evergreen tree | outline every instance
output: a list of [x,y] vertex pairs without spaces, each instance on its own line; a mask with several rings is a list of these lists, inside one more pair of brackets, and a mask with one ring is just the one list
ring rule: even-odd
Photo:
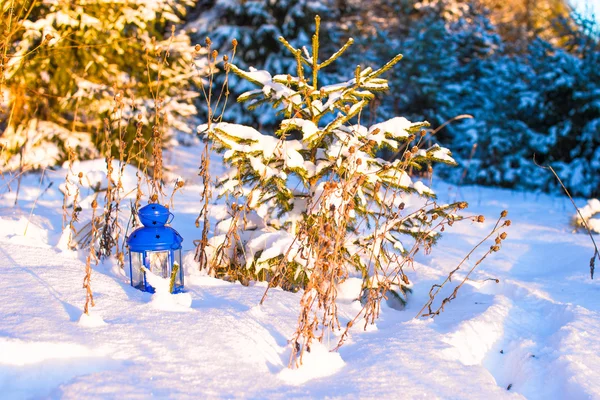
[[[578,53],[570,53],[540,39],[533,41],[529,49],[529,54],[497,57],[490,63],[486,63],[481,75],[472,85],[476,90],[468,96],[464,96],[462,104],[475,116],[475,120],[465,121],[449,127],[455,144],[459,160],[465,165],[463,178],[470,182],[525,189],[555,190],[559,187],[553,176],[546,171],[539,168],[536,163],[553,166],[568,188],[575,195],[593,196],[599,193],[600,181],[598,177],[600,128],[599,75],[596,67],[600,56],[597,42],[588,37],[575,40],[584,44]],[[471,155],[468,147],[477,144],[477,151]]]
[[[27,1],[14,8],[9,7],[12,2],[1,2],[5,60],[2,73],[4,108],[0,115],[1,138],[8,150],[2,154],[9,169],[21,163],[35,168],[52,165],[65,159],[67,146],[76,149],[81,157],[94,156],[104,137],[103,129],[118,130],[117,124],[124,124],[135,115],[143,125],[143,135],[148,139],[153,136],[152,129],[166,130],[165,134],[179,132],[191,132],[185,121],[197,113],[191,100],[195,95],[188,87],[196,75],[190,66],[192,50],[187,35],[176,33],[175,24],[181,23],[191,0],[137,1],[107,1],[93,0],[84,3]],[[132,145],[136,132],[135,124],[128,124],[123,137],[117,135],[110,138],[113,146],[120,144]],[[105,120],[115,125],[106,127]],[[23,160],[14,155],[23,154]]]
[[[396,57],[379,69],[356,67],[354,79],[330,85],[320,85],[319,72],[338,58],[352,42],[325,61],[318,60],[318,42],[313,43],[313,54],[306,53],[281,39],[297,62],[297,75],[271,75],[268,71],[251,69],[246,71],[234,65],[229,66],[232,72],[259,88],[241,95],[237,101],[272,104],[286,116],[278,123],[277,136],[265,135],[253,127],[223,122],[198,127],[199,131],[214,141],[217,149],[224,152],[224,160],[232,169],[219,180],[220,194],[235,197],[230,215],[217,226],[216,232],[222,234],[212,238],[212,268],[229,269],[230,264],[257,273],[264,269],[273,273],[283,257],[292,274],[287,283],[297,284],[310,273],[310,267],[299,252],[304,242],[295,240],[300,229],[312,226],[319,215],[330,215],[336,224],[347,224],[348,236],[343,245],[344,263],[354,267],[370,280],[370,268],[379,268],[387,261],[387,252],[370,260],[371,248],[388,245],[401,252],[408,248],[400,238],[403,234],[421,239],[433,221],[426,216],[436,214],[443,216],[457,205],[425,207],[423,213],[404,211],[406,195],[414,193],[425,198],[435,198],[434,192],[421,182],[414,182],[408,173],[409,169],[419,169],[434,162],[455,164],[449,151],[435,144],[426,149],[404,147],[403,160],[386,161],[376,156],[380,149],[388,147],[398,150],[411,141],[421,143],[421,131],[428,123],[413,123],[398,117],[370,126],[361,125],[359,116],[377,92],[388,90],[387,80],[380,77],[401,59]],[[372,230],[378,225],[380,220],[386,232],[384,244]],[[410,213],[405,217],[399,216],[404,212]]]
[[[429,252],[438,234],[438,229],[459,219],[458,210],[466,207],[466,203],[437,205],[433,191],[420,181],[414,181],[409,174],[412,169],[430,171],[432,163],[455,164],[449,150],[436,144],[424,146],[422,129],[429,125],[425,122],[413,123],[400,116],[375,124],[362,124],[362,112],[375,97],[374,93],[388,90],[388,81],[380,77],[402,59],[398,55],[378,69],[357,66],[351,79],[333,84],[322,84],[319,73],[334,62],[352,44],[352,40],[324,61],[319,57],[319,19],[312,41],[312,51],[296,48],[284,39],[280,39],[296,62],[296,73],[274,75],[264,70],[244,70],[233,64],[228,65],[229,70],[257,87],[241,95],[237,100],[252,105],[268,103],[281,112],[284,119],[277,124],[276,138],[247,125],[220,122],[202,125],[197,130],[212,140],[230,168],[219,180],[220,194],[230,198],[228,214],[215,228],[215,235],[198,259],[206,260],[210,274],[234,280],[263,279],[288,289],[304,288],[298,327],[292,339],[292,356],[299,357],[304,349],[309,349],[318,331],[322,340],[325,328],[338,328],[336,301],[338,285],[350,276],[362,277],[362,297],[365,321],[375,322],[383,299],[397,307],[405,302],[410,283],[403,269],[411,260],[420,245]],[[377,156],[381,150],[388,147],[403,154],[400,160],[387,161]]]
[[[199,16],[188,23],[187,28],[193,38],[198,42],[204,42],[206,36],[210,38],[212,48],[223,54],[229,54],[231,50],[231,40],[236,39],[238,44],[237,53],[232,61],[242,69],[254,68],[267,70],[275,74],[292,74],[296,71],[295,60],[276,38],[283,36],[287,38],[290,44],[298,48],[309,45],[315,14],[332,15],[326,1],[294,0],[273,1],[269,0],[251,0],[245,1],[217,0],[198,4]],[[246,109],[240,104],[229,102],[226,108],[224,119],[230,121],[243,124],[255,123],[268,129],[273,129],[276,119],[276,111],[268,106],[258,107],[255,111]],[[234,99],[252,88],[252,84],[234,75],[230,75],[228,85],[230,96]],[[212,89],[218,91],[223,85],[226,75],[222,72],[216,76]],[[206,115],[206,104],[200,104]]]

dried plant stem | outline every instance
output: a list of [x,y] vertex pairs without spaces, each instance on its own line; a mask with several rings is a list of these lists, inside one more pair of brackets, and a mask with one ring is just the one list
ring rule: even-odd
[[63,231],[67,225],[68,213],[67,208],[68,210],[68,200],[71,196],[70,187],[71,186],[69,177],[73,175],[73,164],[75,160],[76,156],[75,157],[75,152],[71,147],[67,147],[66,151],[68,155],[68,167],[67,172],[65,176],[65,192],[63,198],[63,204],[62,208],[63,214],[62,227]]
[[[212,195],[211,186],[212,185],[210,173],[210,157],[212,150],[212,145],[209,139],[206,138],[203,152],[201,156],[201,163],[199,173],[201,177],[203,186],[201,196],[201,209],[195,222],[197,228],[202,224],[202,228],[201,239],[195,241],[196,245],[195,259],[199,264],[199,270],[208,268],[209,275],[214,276],[219,262],[214,260],[210,263],[207,255],[208,237],[210,228],[209,209],[209,203]],[[237,46],[237,40],[233,38],[232,43],[233,49],[230,57],[224,54],[223,58],[225,74],[225,78],[215,105],[213,106],[213,89],[215,73],[213,66],[217,64],[218,53],[215,49],[211,52],[212,41],[207,37],[205,41],[206,49],[211,65],[209,68],[208,91],[201,85],[202,94],[207,107],[207,122],[209,129],[213,122],[222,120],[225,112],[229,96],[229,63],[234,59]],[[232,245],[231,235],[236,235],[236,230],[240,209],[237,209],[233,212],[237,215],[232,220],[232,224],[229,229],[223,244],[218,248],[215,254],[215,259],[219,259],[223,257],[223,252]],[[196,54],[200,54],[201,46],[196,44],[195,49]],[[223,98],[223,105],[219,115],[215,115],[215,111],[219,113],[219,105]],[[199,75],[200,72],[196,65],[196,71]]]
[[[23,235],[26,236],[27,230],[32,216],[38,200],[39,198],[45,191],[46,190],[42,191],[42,185],[45,174],[46,169],[44,168],[41,175],[39,188],[40,192],[36,198],[33,204],[27,221]],[[50,182],[48,187],[53,184]]]
[[89,306],[95,307],[95,304],[91,287],[91,272],[92,274],[91,262],[95,260],[96,266],[98,263],[98,259],[96,254],[95,241],[98,236],[98,232],[96,226],[96,214],[97,204],[96,200],[93,200],[92,205],[91,234],[92,239],[91,240],[88,254],[86,258],[85,276],[83,282],[83,287],[86,291],[86,301],[84,307],[84,313],[89,315]]
[[555,171],[551,166],[544,166],[537,164],[534,156],[534,163],[539,167],[551,171],[555,177],[570,200],[577,213],[580,215],[581,221],[589,236],[593,244],[594,248],[594,253],[590,260],[589,266],[590,268],[590,276],[593,281],[595,269],[595,261],[597,257],[600,261],[600,252],[587,222],[576,205],[573,199],[568,190],[563,183]]
[[206,250],[208,243],[208,237],[210,226],[208,211],[208,207],[211,195],[211,187],[210,172],[209,168],[210,164],[210,153],[211,149],[210,142],[207,140],[202,154],[200,172],[203,185],[201,196],[201,210],[196,221],[196,225],[198,228],[201,218],[203,226],[200,242],[196,250],[195,258],[199,265],[199,270],[209,267],[209,275],[214,274],[214,263],[208,266],[208,260]]
[[20,190],[22,178],[24,170],[24,159],[23,161],[25,143],[20,147],[19,154],[20,154],[19,169],[17,182],[17,186],[15,198],[14,206],[17,206]]
[[[454,290],[451,295],[444,299],[437,310],[432,310],[432,305],[436,297],[443,287],[449,282],[451,282],[454,275],[479,247],[495,234],[503,227],[511,226],[510,220],[505,220],[501,226],[502,219],[506,217],[507,212],[503,211],[500,217],[489,234],[472,248],[470,252],[464,257],[455,269],[450,272],[444,281],[440,284],[434,284],[429,292],[429,299],[417,314],[416,318],[423,316],[430,316],[432,317],[440,314],[444,309],[445,305],[455,298],[459,290],[468,279],[471,274],[475,269],[490,254],[499,250],[501,242],[506,236],[506,234],[501,234],[496,240],[496,245],[491,246],[489,250],[477,261],[467,274],[463,280]],[[423,314],[423,310],[428,309],[427,313]]]

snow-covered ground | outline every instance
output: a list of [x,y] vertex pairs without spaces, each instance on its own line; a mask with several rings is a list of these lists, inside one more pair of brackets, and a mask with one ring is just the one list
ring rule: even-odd
[[[200,275],[188,261],[185,266],[187,290],[192,299],[191,307],[157,308],[150,295],[131,288],[121,269],[108,262],[95,267],[91,282],[97,306],[92,309],[93,318],[80,320],[85,297],[83,255],[60,249],[62,195],[57,189],[64,179],[59,172],[48,172],[41,186],[39,174],[24,177],[17,206],[13,206],[15,193],[0,188],[0,266],[0,398],[214,398],[225,397],[272,398],[304,397],[361,398],[504,398],[561,399],[600,398],[600,284],[589,277],[588,262],[594,251],[588,236],[573,233],[569,224],[573,211],[567,198],[476,187],[456,187],[439,182],[433,185],[442,201],[462,199],[470,203],[469,211],[487,216],[484,224],[463,222],[446,231],[431,255],[420,255],[409,275],[415,286],[405,311],[385,307],[375,327],[354,326],[350,340],[336,354],[326,351],[338,341],[333,333],[323,347],[314,347],[299,370],[287,370],[290,351],[287,341],[296,327],[300,295],[273,289],[264,305],[258,305],[266,285],[257,284],[246,287]],[[430,285],[441,282],[466,254],[490,229],[501,211],[507,209],[512,223],[502,250],[489,256],[442,314],[434,319],[414,319],[427,299]],[[201,235],[194,223],[200,204],[200,187],[196,175],[200,149],[190,148],[171,151],[165,159],[187,181],[182,193],[176,194],[174,227],[183,235],[186,254],[193,250],[192,241]],[[350,317],[360,308],[349,281],[340,299],[342,319]],[[33,202],[52,179],[56,182],[39,198],[30,219]]]

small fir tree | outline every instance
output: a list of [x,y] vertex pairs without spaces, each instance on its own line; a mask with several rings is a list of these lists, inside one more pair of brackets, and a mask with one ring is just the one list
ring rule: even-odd
[[[229,215],[217,225],[206,254],[211,274],[232,279],[264,279],[289,289],[305,288],[299,325],[295,338],[294,356],[309,347],[320,325],[332,328],[339,327],[335,302],[338,284],[351,274],[363,278],[364,318],[373,322],[378,313],[380,300],[391,297],[403,303],[410,284],[403,270],[419,246],[429,249],[438,234],[434,230],[454,221],[456,209],[466,207],[465,203],[438,205],[432,190],[420,181],[412,181],[409,171],[422,171],[427,176],[433,163],[455,164],[448,149],[435,145],[425,149],[420,148],[426,122],[413,123],[400,116],[368,127],[361,124],[361,113],[378,92],[388,90],[388,83],[381,76],[401,59],[400,54],[378,69],[356,67],[353,79],[330,85],[320,85],[319,72],[340,57],[352,45],[352,40],[325,61],[319,59],[319,18],[312,41],[312,53],[305,48],[296,48],[284,39],[279,39],[296,60],[296,75],[271,75],[268,71],[252,69],[247,71],[231,64],[225,68],[258,87],[240,96],[238,102],[248,102],[250,109],[267,103],[284,115],[273,138],[249,126],[220,122],[199,126],[199,132],[212,140],[217,149],[224,152],[224,162],[230,166],[229,172],[219,180],[220,194],[230,196]],[[388,161],[378,157],[378,151],[388,147],[403,154],[399,160]]]

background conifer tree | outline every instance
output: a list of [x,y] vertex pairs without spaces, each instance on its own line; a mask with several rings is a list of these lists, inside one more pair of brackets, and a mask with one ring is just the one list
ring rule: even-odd
[[[159,117],[168,127],[164,135],[191,131],[185,122],[197,113],[191,99],[196,95],[190,85],[198,74],[191,65],[192,50],[187,36],[178,32],[175,25],[181,24],[189,6],[193,4],[190,0],[166,0],[153,2],[137,1],[120,2],[88,1],[84,3],[24,1],[11,8],[12,2],[1,2],[2,21],[0,27],[3,38],[2,101],[0,115],[1,139],[8,148],[3,154],[8,169],[23,163],[35,168],[49,165],[66,159],[66,146],[73,147],[81,158],[93,156],[103,141],[104,120],[115,121],[140,116],[146,140],[152,136],[151,128]],[[136,128],[131,124],[124,135],[125,143],[132,144]],[[125,104],[122,115],[119,110],[119,101]],[[117,146],[117,136],[111,140]],[[20,160],[18,153],[23,154],[24,160]],[[197,62],[203,68],[203,60]]]

